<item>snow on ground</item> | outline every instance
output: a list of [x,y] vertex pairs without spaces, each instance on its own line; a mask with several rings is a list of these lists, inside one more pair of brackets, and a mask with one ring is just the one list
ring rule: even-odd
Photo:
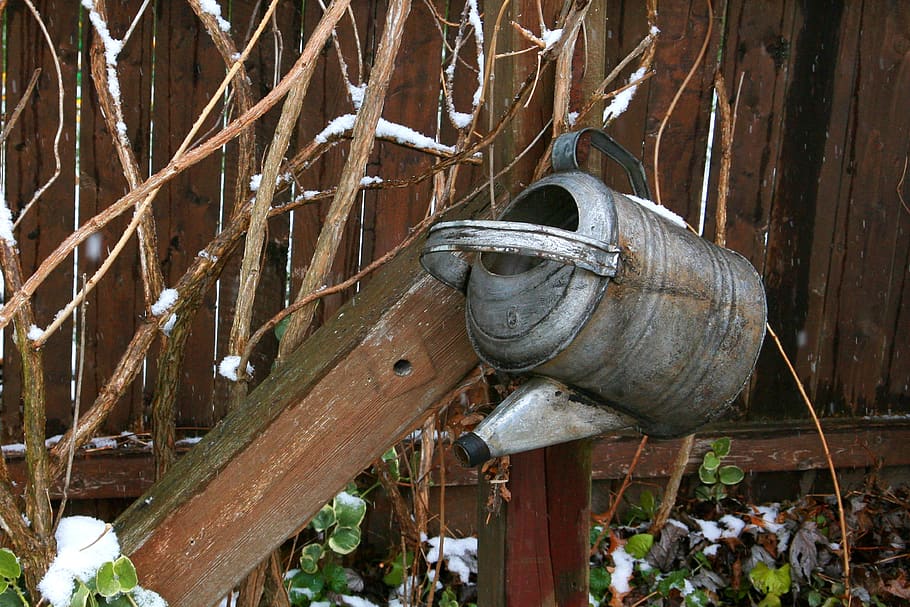
[[102,564],[115,559],[120,555],[120,546],[116,535],[105,522],[84,515],[62,518],[55,534],[58,550],[57,555],[37,588],[53,607],[69,607],[76,579],[86,583],[93,578]]

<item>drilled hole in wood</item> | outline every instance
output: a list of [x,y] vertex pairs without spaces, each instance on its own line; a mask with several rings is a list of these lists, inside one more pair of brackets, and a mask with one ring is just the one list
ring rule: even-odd
[[405,376],[410,375],[413,369],[411,362],[406,359],[400,359],[394,363],[393,368],[394,373],[399,376]]

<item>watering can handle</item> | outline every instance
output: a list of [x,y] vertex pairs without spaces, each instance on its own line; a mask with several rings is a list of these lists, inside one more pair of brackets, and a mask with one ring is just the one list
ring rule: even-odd
[[589,144],[619,164],[625,171],[629,179],[634,195],[651,201],[651,196],[644,169],[641,161],[618,143],[604,131],[593,128],[586,128],[578,131],[569,132],[559,136],[554,143],[551,155],[552,168],[556,171],[575,170],[583,163],[587,156]]
[[604,277],[613,277],[617,274],[620,251],[618,247],[568,230],[530,223],[486,220],[464,220],[438,223],[431,228],[421,256],[421,263],[431,275],[452,287],[464,292],[470,267],[465,260],[454,255],[454,251],[504,253],[546,259],[582,268]]

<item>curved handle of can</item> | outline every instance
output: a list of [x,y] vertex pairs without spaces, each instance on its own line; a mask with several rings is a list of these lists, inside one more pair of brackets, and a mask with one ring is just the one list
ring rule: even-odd
[[436,224],[431,228],[421,256],[421,263],[433,276],[452,287],[464,291],[470,269],[466,261],[454,255],[455,251],[472,252],[492,252],[534,257],[551,260],[585,269],[603,277],[614,277],[618,270],[620,248],[571,231],[553,227],[520,222],[481,220],[463,220]]
[[[582,140],[583,136],[589,136],[591,146],[618,163],[625,171],[629,179],[634,195],[651,201],[651,196],[643,166],[640,160],[623,147],[605,132],[599,129],[591,128],[586,128],[578,131],[571,132],[560,135],[554,143],[551,155],[551,163],[555,171],[573,170],[578,168],[587,156],[587,141]],[[578,154],[582,151],[580,163]]]

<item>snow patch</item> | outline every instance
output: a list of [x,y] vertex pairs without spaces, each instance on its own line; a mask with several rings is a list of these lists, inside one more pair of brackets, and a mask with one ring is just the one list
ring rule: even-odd
[[344,605],[348,605],[350,607],[379,607],[376,604],[366,599],[360,597],[347,595],[343,595],[338,598]]
[[203,11],[214,16],[218,24],[220,30],[224,32],[229,32],[231,28],[231,24],[222,17],[222,10],[220,4],[215,0],[200,0],[200,6]]
[[630,581],[634,571],[635,558],[628,554],[622,546],[610,553],[614,564],[614,570],[611,576],[611,587],[618,593],[625,594],[631,591]]
[[[241,357],[236,355],[230,355],[232,356],[227,356],[220,362],[218,370],[220,375],[232,381],[238,381],[238,377],[237,372],[241,361]],[[248,361],[246,368],[246,373],[249,377],[254,373],[254,368]]]
[[2,445],[0,449],[4,455],[11,454],[24,454],[26,450],[25,444],[21,443],[11,443],[13,444]]
[[9,246],[14,247],[17,245],[13,232],[13,222],[11,212],[7,205],[5,198],[5,192],[0,188],[0,236]]
[[167,336],[170,336],[178,318],[176,314],[171,314],[168,319],[162,327],[162,333]]
[[[102,564],[116,559],[120,554],[120,547],[116,534],[102,521],[88,516],[75,516],[62,518],[55,534],[57,545],[57,555],[37,587],[53,607],[69,607],[71,598],[76,580],[87,582],[93,578]],[[153,604],[145,604],[140,607],[157,607]]]
[[161,316],[171,308],[176,302],[178,298],[178,290],[171,288],[163,289],[158,299],[151,307],[151,313],[155,316]]
[[[462,584],[469,584],[470,574],[477,572],[477,538],[469,537],[460,539],[445,537],[443,544],[443,557],[449,572],[458,575]],[[436,563],[440,557],[439,549],[441,538],[437,536],[426,541],[431,547],[426,556],[426,562],[430,564]]]
[[45,332],[45,330],[33,324],[29,326],[27,334],[28,339],[32,341],[36,341],[42,338]]
[[366,187],[376,184],[380,184],[384,181],[382,178],[375,176],[365,176],[361,179],[360,184],[361,186]]
[[631,101],[635,94],[638,88],[637,84],[633,84],[642,78],[646,72],[646,68],[643,66],[630,75],[628,82],[632,86],[629,86],[613,97],[610,103],[605,109],[603,113],[603,122],[605,125],[616,118],[627,110]]
[[652,201],[629,194],[625,194],[625,197],[637,203],[641,206],[667,220],[675,225],[684,228],[686,227],[686,223],[684,219],[671,211],[663,205],[659,205]]
[[545,27],[542,32],[541,38],[545,45],[544,51],[549,49],[558,42],[561,38],[563,33],[563,29],[550,30]]
[[138,607],[168,607],[168,603],[160,595],[153,591],[137,586],[132,592],[132,597]]

